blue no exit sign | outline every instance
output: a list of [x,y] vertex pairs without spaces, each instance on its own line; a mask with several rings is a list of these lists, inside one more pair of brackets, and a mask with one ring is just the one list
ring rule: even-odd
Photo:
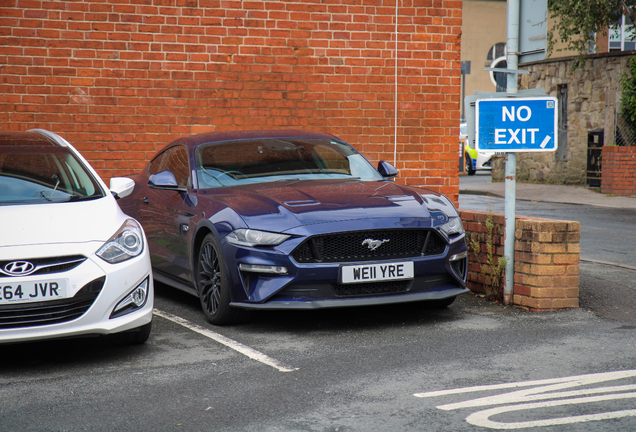
[[557,117],[557,102],[555,97],[535,97],[533,98],[520,98],[482,99],[476,101],[476,127],[475,131],[476,147],[477,151],[526,152],[545,152],[554,151],[558,148]]

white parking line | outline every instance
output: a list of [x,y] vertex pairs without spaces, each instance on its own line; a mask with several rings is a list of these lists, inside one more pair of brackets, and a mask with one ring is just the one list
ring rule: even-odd
[[292,372],[298,370],[298,368],[293,368],[282,363],[260,352],[238,342],[205,328],[192,323],[182,318],[154,308],[153,314],[180,325],[220,343],[252,359],[272,367],[282,372]]

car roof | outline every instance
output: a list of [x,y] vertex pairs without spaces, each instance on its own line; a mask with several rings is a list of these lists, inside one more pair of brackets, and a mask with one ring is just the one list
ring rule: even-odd
[[201,144],[226,142],[231,141],[257,139],[266,138],[270,139],[274,138],[316,138],[337,139],[334,135],[319,132],[294,129],[282,129],[278,130],[249,130],[221,131],[205,133],[180,138],[172,142],[170,145],[179,144],[191,147],[197,146]]
[[46,146],[57,147],[58,145],[48,137],[40,133],[32,131],[0,131],[0,145],[3,146]]

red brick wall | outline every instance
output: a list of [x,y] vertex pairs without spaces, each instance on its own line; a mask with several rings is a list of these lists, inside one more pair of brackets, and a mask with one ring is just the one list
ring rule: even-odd
[[602,149],[602,158],[601,189],[602,193],[623,196],[632,196],[636,195],[636,147],[632,146],[604,146]]
[[[163,0],[42,1],[36,0],[1,0],[0,7],[0,124],[3,130],[22,130],[39,127],[58,133],[74,143],[105,179],[139,170],[154,151],[179,136],[215,130],[288,127],[317,130],[338,135],[356,147],[375,164],[380,158],[393,162],[394,134],[394,60],[395,0],[279,0],[273,1]],[[458,132],[460,97],[460,44],[462,1],[452,0],[398,0],[398,166],[401,182],[429,187],[457,199]]]

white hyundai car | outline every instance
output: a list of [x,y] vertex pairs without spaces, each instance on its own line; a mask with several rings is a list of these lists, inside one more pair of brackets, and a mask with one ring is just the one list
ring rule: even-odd
[[122,212],[115,199],[130,194],[134,185],[131,179],[113,178],[110,191],[84,158],[66,140],[51,132],[36,129],[26,132],[0,132],[0,343],[20,342],[54,338],[107,335],[119,343],[144,343],[150,335],[153,306],[153,279],[145,235],[139,223]]

